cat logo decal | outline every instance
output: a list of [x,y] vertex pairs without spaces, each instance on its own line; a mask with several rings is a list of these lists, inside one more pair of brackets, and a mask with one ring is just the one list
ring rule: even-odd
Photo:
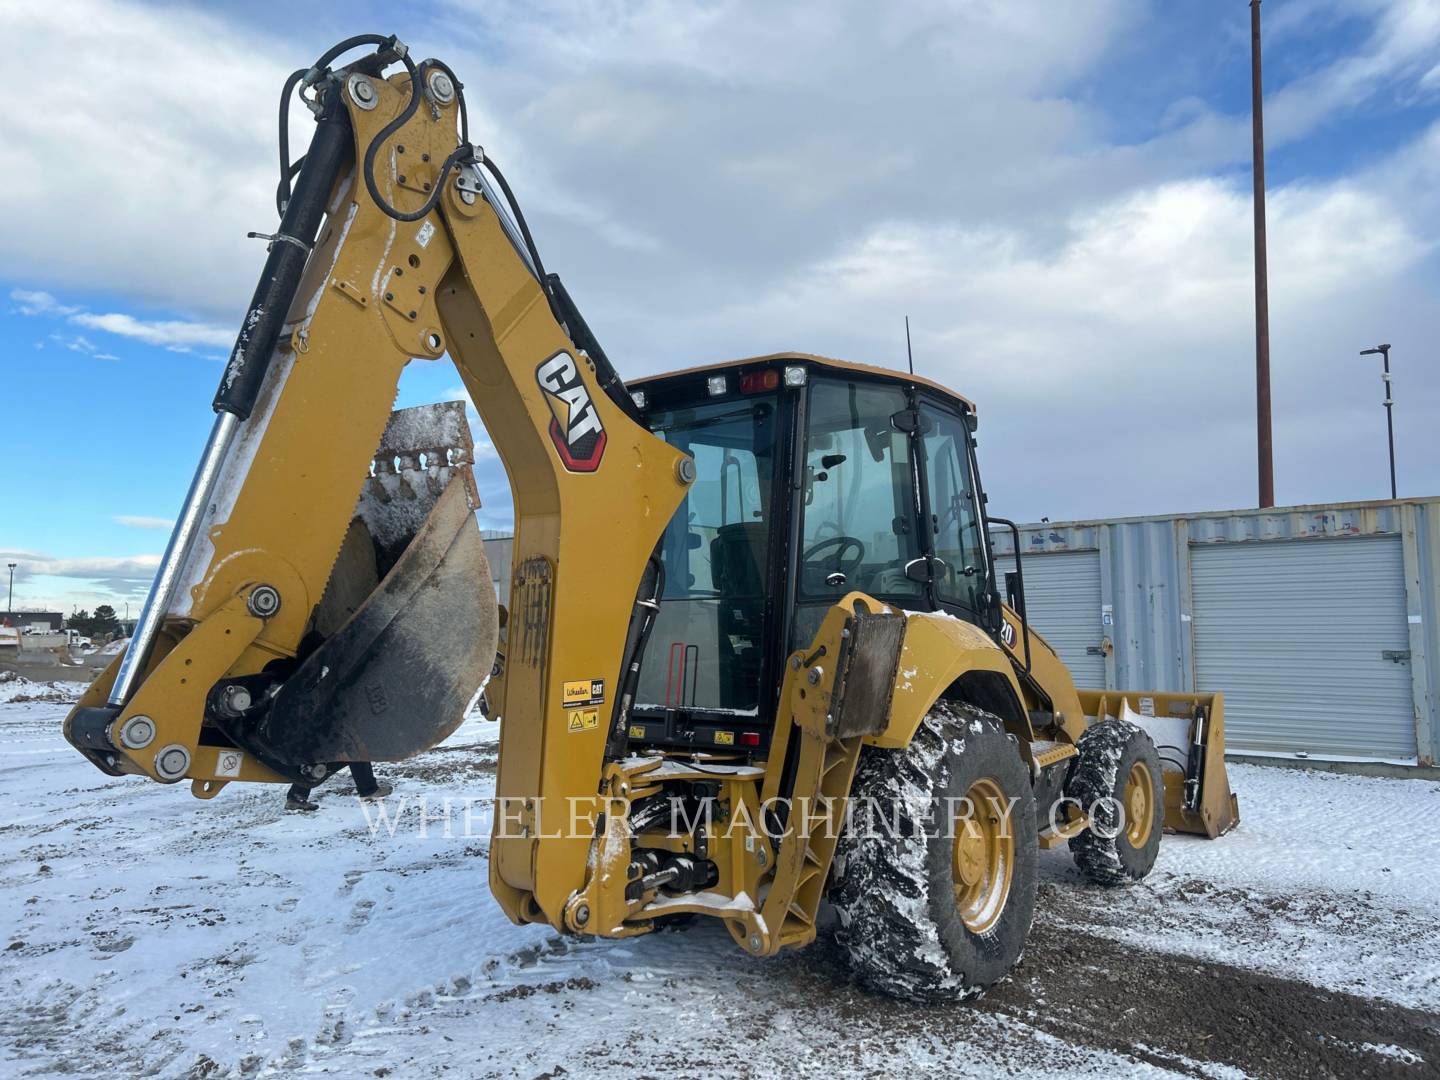
[[581,376],[575,361],[568,352],[561,351],[543,362],[536,370],[536,378],[552,414],[548,432],[567,471],[584,473],[593,472],[599,467],[604,451],[607,437],[600,417]]

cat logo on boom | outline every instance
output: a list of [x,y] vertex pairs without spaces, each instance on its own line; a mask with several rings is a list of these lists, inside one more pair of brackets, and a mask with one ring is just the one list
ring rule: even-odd
[[536,370],[536,377],[552,413],[549,434],[566,469],[572,472],[593,472],[599,467],[606,444],[606,433],[598,413],[573,358],[563,350],[543,362]]

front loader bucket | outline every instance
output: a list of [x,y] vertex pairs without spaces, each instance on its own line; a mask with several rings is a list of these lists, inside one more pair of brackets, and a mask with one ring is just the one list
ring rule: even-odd
[[400,760],[437,744],[453,731],[493,665],[498,635],[498,614],[493,585],[474,511],[478,502],[469,465],[472,449],[462,403],[443,403],[394,413],[314,621],[316,632],[326,638],[282,684],[268,710],[234,733],[236,740],[267,759],[292,767],[326,763]]
[[1157,692],[1079,691],[1080,701],[1088,718],[1118,717],[1133,722],[1148,732],[1161,757],[1165,799],[1164,827],[1170,830],[1218,838],[1239,823],[1238,799],[1230,790],[1224,759],[1224,715],[1222,694],[1191,694]]

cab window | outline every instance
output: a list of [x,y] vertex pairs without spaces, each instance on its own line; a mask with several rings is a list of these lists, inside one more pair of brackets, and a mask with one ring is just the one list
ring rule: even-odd
[[697,477],[660,541],[664,580],[660,605],[643,660],[637,688],[638,706],[756,712],[760,703],[760,679],[768,587],[776,442],[777,401],[773,394],[656,412],[649,420],[653,434],[694,457]]

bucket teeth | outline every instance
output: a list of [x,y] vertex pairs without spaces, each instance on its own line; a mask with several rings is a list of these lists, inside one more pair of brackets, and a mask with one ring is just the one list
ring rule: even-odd
[[375,455],[356,510],[375,542],[383,564],[392,565],[428,516],[442,492],[456,479],[464,484],[471,509],[479,508],[479,500],[470,466],[474,459],[474,446],[463,401],[452,401],[393,411]]

